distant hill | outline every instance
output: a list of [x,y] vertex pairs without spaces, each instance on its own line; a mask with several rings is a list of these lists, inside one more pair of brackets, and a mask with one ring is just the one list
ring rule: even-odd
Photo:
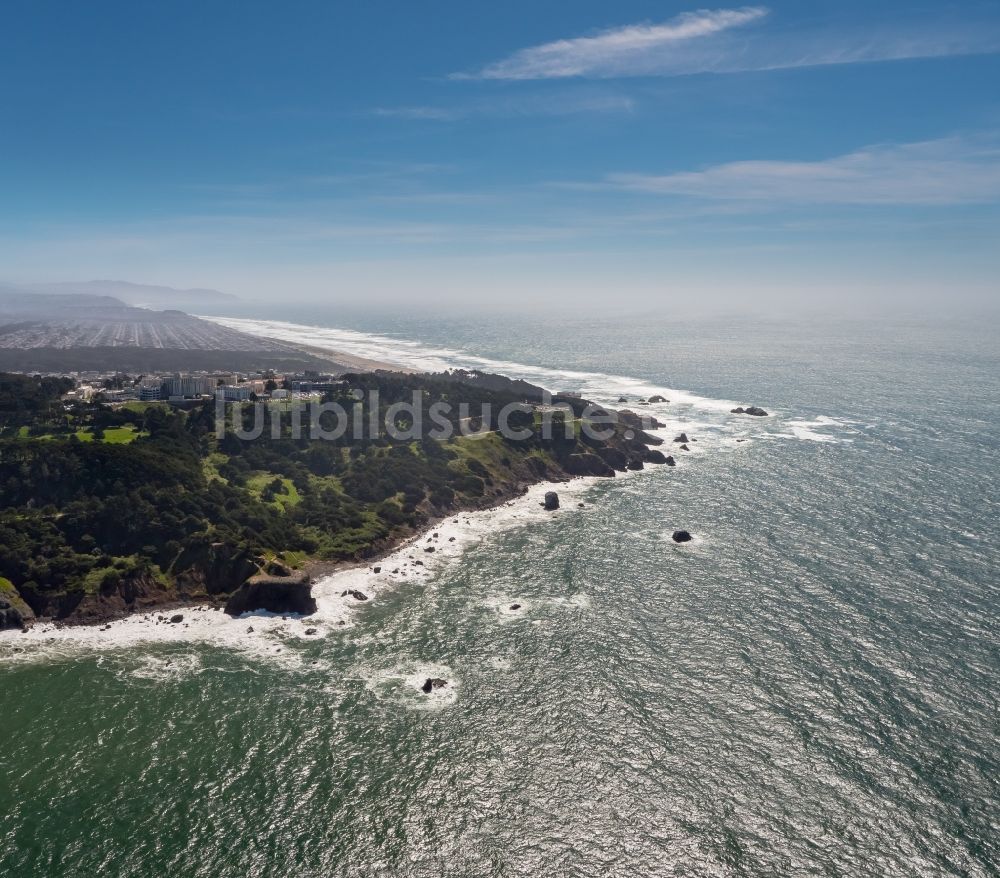
[[135,307],[115,297],[84,292],[26,292],[24,287],[0,287],[0,367],[12,370],[102,370],[108,368],[134,368],[137,362],[156,369],[227,368],[245,370],[253,368],[331,368],[332,363],[287,343],[242,333],[176,310],[157,310]]
[[110,296],[130,305],[160,309],[194,310],[235,305],[239,303],[239,297],[213,289],[194,288],[190,289],[179,289],[166,286],[150,285],[114,280],[94,280],[82,282],[64,282],[22,285],[0,285],[0,289],[16,290],[34,294],[63,295]]

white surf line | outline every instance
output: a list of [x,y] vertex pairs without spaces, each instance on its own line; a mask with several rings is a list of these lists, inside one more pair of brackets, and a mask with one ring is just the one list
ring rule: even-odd
[[625,396],[631,401],[659,394],[665,396],[671,404],[725,413],[739,404],[735,401],[703,397],[688,391],[656,385],[637,378],[532,365],[481,357],[464,350],[426,345],[420,342],[352,330],[292,323],[280,321],[198,315],[203,319],[246,333],[333,351],[340,351],[370,360],[376,360],[423,372],[439,372],[454,368],[479,369],[538,383],[555,392],[579,392],[588,398],[606,405],[616,404],[619,396]]
[[[312,589],[318,605],[317,613],[306,617],[258,612],[234,618],[210,606],[187,606],[177,609],[155,609],[99,626],[60,626],[40,622],[26,632],[10,630],[0,632],[0,665],[33,662],[119,652],[143,646],[213,646],[293,669],[308,669],[316,658],[301,651],[301,647],[352,628],[358,612],[391,590],[433,580],[468,549],[496,533],[527,524],[543,524],[555,515],[582,512],[577,505],[581,496],[603,479],[588,477],[567,481],[532,485],[525,494],[498,507],[479,511],[457,513],[417,534],[380,561],[338,571],[315,582]],[[156,662],[156,675],[168,676],[199,664],[189,658],[166,664]],[[556,513],[543,510],[541,501],[546,491],[557,490],[563,507]],[[136,669],[136,675],[151,675],[148,662]],[[181,624],[165,621],[177,614],[184,616]],[[352,590],[366,595],[363,602],[351,595]]]
[[[839,428],[849,433],[857,432],[836,419],[821,415],[810,422],[803,420],[784,422],[784,414],[768,407],[770,417],[730,416],[731,410],[739,405],[758,404],[763,400],[737,402],[733,400],[709,398],[685,390],[657,385],[638,378],[603,373],[560,369],[481,357],[462,349],[433,346],[417,341],[355,330],[270,320],[199,315],[203,319],[246,333],[348,354],[419,372],[440,372],[456,368],[488,371],[537,384],[555,392],[578,392],[587,399],[611,408],[628,408],[653,416],[679,430],[724,430],[743,439],[760,433],[772,438],[819,442],[848,442],[852,441],[816,432],[816,428],[831,430]],[[664,396],[668,402],[639,405],[637,401],[656,395]],[[701,416],[724,417],[723,421],[703,420]],[[788,428],[783,432],[773,432],[779,425]],[[624,396],[626,403],[618,402]]]

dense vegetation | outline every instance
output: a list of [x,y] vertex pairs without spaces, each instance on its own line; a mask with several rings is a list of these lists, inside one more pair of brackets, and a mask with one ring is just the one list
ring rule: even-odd
[[[56,613],[58,601],[68,595],[107,594],[138,580],[195,595],[233,590],[253,571],[277,558],[293,567],[307,556],[335,559],[366,557],[393,538],[450,509],[494,503],[542,477],[561,475],[594,443],[572,428],[545,440],[538,430],[516,442],[492,431],[498,409],[527,396],[521,386],[464,381],[455,376],[414,376],[380,373],[355,376],[324,403],[338,402],[350,416],[344,434],[331,441],[292,436],[290,403],[264,405],[263,436],[251,442],[237,438],[230,423],[221,439],[216,436],[215,404],[209,401],[185,413],[162,404],[133,404],[117,408],[58,400],[68,387],[65,380],[2,376],[0,387],[0,576],[10,581],[37,613]],[[424,406],[451,403],[450,423],[486,431],[480,437],[429,438],[433,422],[417,426],[408,412],[398,412],[394,423],[413,432],[411,437],[393,439],[382,430],[370,435],[354,432],[359,424],[383,423],[391,405],[412,402],[415,390]],[[535,427],[537,417],[527,406],[512,419],[512,426]],[[458,408],[464,402],[474,414],[487,402],[493,410],[482,420]],[[255,408],[247,404],[240,409],[246,428],[253,423]],[[300,420],[307,425],[316,412],[306,403]]]

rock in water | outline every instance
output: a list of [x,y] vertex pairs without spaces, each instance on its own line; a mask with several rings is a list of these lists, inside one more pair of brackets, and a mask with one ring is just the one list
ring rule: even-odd
[[434,690],[447,686],[447,681],[440,678],[427,678],[422,687],[422,691],[427,694],[429,694]]
[[653,403],[665,403],[668,401],[661,395],[654,395],[649,398],[648,402]]
[[768,416],[768,412],[757,406],[744,407],[739,407],[732,409],[730,413],[737,414],[743,414],[758,417],[764,417]]
[[570,454],[564,463],[564,467],[569,474],[582,476],[595,476],[614,477],[614,469],[599,456],[591,453]]
[[676,466],[676,462],[673,456],[667,456],[663,462],[668,466]]
[[169,621],[173,624],[178,624],[182,622],[184,618],[182,614],[176,614],[171,616]]
[[693,539],[691,534],[685,530],[678,530],[673,532],[672,537],[673,541],[679,543],[683,543],[691,541]]
[[685,451],[689,451],[690,449],[688,445],[686,444],[681,444],[678,449]]
[[686,443],[690,441],[685,432],[681,432],[673,441],[675,443]]
[[545,492],[543,507],[547,510],[551,511],[559,508],[559,498],[557,493],[553,491]]
[[596,452],[606,464],[614,470],[623,471],[627,468],[629,458],[624,452],[616,448],[608,447],[596,449]]

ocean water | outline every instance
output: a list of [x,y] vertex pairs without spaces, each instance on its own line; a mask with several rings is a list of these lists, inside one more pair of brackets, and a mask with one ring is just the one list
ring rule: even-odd
[[[354,571],[320,585],[319,635],[306,637],[299,619],[227,620],[218,613],[189,613],[189,628],[123,621],[108,631],[6,633],[0,637],[0,876],[557,876],[995,876],[1000,868],[1000,527],[1000,349],[995,322],[677,320],[646,315],[582,318],[352,313],[339,309],[261,313],[240,327],[423,368],[478,365],[607,402],[661,391],[671,402],[649,410],[696,440],[675,468],[562,486],[563,510],[553,515],[538,509],[537,493],[502,510],[459,517],[442,525],[434,565],[393,575]],[[773,416],[758,420],[728,414],[734,403],[763,405]],[[372,594],[363,606],[337,597],[348,583]],[[427,676],[445,677],[450,685],[427,696],[418,687]],[[679,526],[696,534],[694,543],[677,547],[668,537]],[[405,546],[390,566],[408,564]]]

